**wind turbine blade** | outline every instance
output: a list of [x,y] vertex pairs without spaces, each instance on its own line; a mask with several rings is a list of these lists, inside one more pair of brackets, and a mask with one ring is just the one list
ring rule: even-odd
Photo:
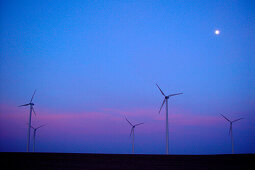
[[164,99],[159,111],[159,114],[166,100]]
[[243,119],[245,118],[241,118],[237,119],[231,122],[235,122],[238,121],[242,119]]
[[17,107],[27,106],[30,104],[24,104]]
[[136,124],[133,126],[138,126],[142,124],[145,124],[143,123],[138,123],[140,124]]
[[35,129],[31,124],[30,127],[31,128],[35,130]]
[[130,136],[130,138],[133,132],[133,129],[134,127],[131,128]]
[[32,106],[32,110],[35,116],[36,116],[36,114],[33,107]]
[[230,120],[225,117],[225,116],[221,114],[223,118],[224,117],[227,121],[232,122]]
[[165,95],[158,85],[156,84],[163,96],[165,96]]
[[125,117],[126,121],[132,126],[133,126],[131,122],[126,118],[126,115]]
[[35,90],[31,99],[30,102],[31,103],[34,97],[36,90]]
[[34,129],[38,129],[46,125],[45,123],[44,125],[42,125]]
[[173,94],[167,96],[170,97],[177,95],[184,94],[182,93],[176,93],[178,94]]

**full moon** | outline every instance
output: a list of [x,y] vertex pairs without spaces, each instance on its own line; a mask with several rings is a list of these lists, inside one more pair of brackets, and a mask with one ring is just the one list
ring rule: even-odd
[[220,33],[220,32],[217,28],[217,31],[216,29],[214,33],[217,35],[221,34]]

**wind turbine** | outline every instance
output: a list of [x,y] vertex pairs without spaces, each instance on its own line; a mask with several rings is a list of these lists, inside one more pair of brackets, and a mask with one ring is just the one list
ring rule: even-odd
[[182,94],[184,93],[169,94],[171,95],[166,96],[157,84],[156,85],[164,97],[164,99],[159,111],[159,114],[164,104],[166,103],[166,154],[170,153],[169,152],[169,135],[168,120],[168,99],[173,96]]
[[31,127],[33,130],[33,152],[35,152],[35,143],[36,131],[40,128],[46,125],[41,125],[41,126],[34,128],[32,125]]
[[135,127],[140,125],[144,123],[140,123],[133,125],[125,116],[126,121],[132,126],[130,134],[130,138],[133,133],[133,137],[132,148],[132,152],[134,155],[134,134],[135,132],[134,131]]
[[35,90],[31,99],[29,103],[21,105],[18,107],[26,106],[30,106],[29,122],[28,127],[27,143],[27,152],[29,152],[30,140],[30,133],[31,121],[31,117],[32,111],[36,116],[36,114],[33,107],[34,106],[34,102],[33,104],[32,101],[34,97],[36,90]]
[[231,139],[232,149],[232,154],[234,154],[234,144],[233,139],[232,126],[233,123],[242,119],[243,119],[245,118],[240,118],[233,121],[230,120],[223,115],[221,113],[221,116],[227,120],[230,124],[229,135],[231,135]]

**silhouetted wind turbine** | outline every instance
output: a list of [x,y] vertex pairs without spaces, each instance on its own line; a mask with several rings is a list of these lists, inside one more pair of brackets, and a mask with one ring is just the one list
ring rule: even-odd
[[27,104],[20,105],[19,107],[26,106],[30,106],[29,122],[28,127],[27,143],[27,152],[29,152],[30,140],[30,133],[31,121],[31,117],[32,111],[35,115],[34,107],[33,109],[34,103],[32,103],[32,101],[34,97],[36,90],[35,90],[31,99],[29,103]]
[[46,125],[41,125],[41,126],[34,128],[32,125],[31,127],[33,130],[33,152],[35,152],[35,143],[36,131],[40,128]]
[[135,127],[140,125],[144,123],[140,123],[133,125],[125,116],[126,121],[132,126],[130,134],[130,137],[133,133],[133,137],[132,148],[132,152],[134,155],[134,134],[135,132],[134,131]]
[[245,118],[240,118],[233,121],[231,121],[223,115],[221,113],[221,116],[227,120],[230,124],[229,135],[231,135],[231,139],[232,149],[232,154],[234,154],[234,145],[233,138],[232,125],[233,123],[242,119],[243,119]]
[[166,103],[166,154],[170,153],[169,152],[169,135],[168,120],[168,99],[173,96],[182,94],[184,93],[169,94],[171,95],[166,96],[157,84],[156,84],[158,88],[164,97],[164,99],[159,111],[159,114],[164,104]]

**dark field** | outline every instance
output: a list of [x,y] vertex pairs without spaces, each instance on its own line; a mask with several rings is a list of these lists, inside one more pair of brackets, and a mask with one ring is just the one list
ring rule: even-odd
[[255,155],[253,154],[220,155],[143,155],[139,154],[135,155],[125,154],[88,154],[66,153],[24,153],[20,152],[16,153],[12,152],[7,153],[5,152],[1,152],[1,157],[2,167],[6,167],[6,169],[140,169],[144,170],[149,169],[255,169]]

